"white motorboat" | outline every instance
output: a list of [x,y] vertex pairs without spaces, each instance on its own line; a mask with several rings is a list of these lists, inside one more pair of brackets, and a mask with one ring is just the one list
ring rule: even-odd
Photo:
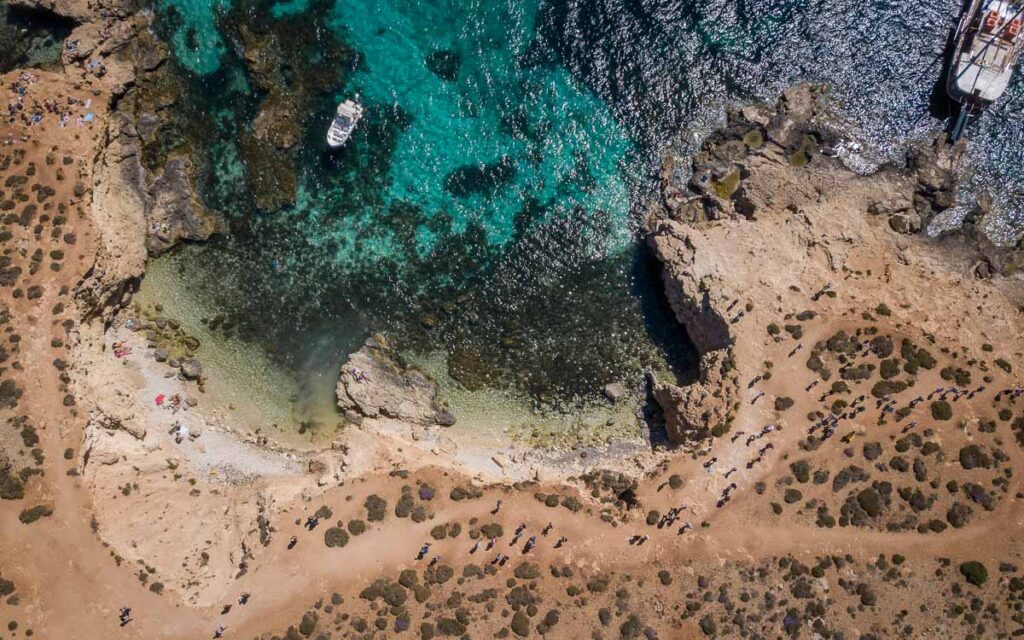
[[363,107],[358,101],[358,95],[355,100],[347,99],[340,103],[327,133],[327,143],[332,148],[338,148],[344,145],[351,136],[363,114]]

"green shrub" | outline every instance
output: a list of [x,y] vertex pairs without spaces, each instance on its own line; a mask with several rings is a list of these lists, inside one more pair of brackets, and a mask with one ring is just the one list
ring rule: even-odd
[[312,611],[308,611],[303,616],[298,628],[299,633],[306,637],[310,637],[316,629],[317,619],[316,613]]
[[561,505],[572,512],[575,513],[583,509],[583,505],[579,500],[573,496],[564,496],[561,502]]
[[873,353],[880,358],[889,358],[892,354],[894,350],[894,346],[892,340],[889,336],[877,336],[871,340],[870,347]]
[[715,636],[717,633],[717,625],[713,618],[709,615],[704,615],[699,622],[699,626],[702,632],[707,636]]
[[24,484],[15,476],[5,475],[0,477],[0,498],[7,500],[15,500],[24,498]]
[[864,511],[871,517],[875,517],[879,515],[882,508],[881,497],[875,489],[871,488],[867,488],[858,493],[857,498],[857,502]]
[[558,610],[553,609],[548,611],[544,618],[544,624],[549,628],[556,626],[560,620],[560,615]]
[[966,470],[971,470],[977,468],[990,468],[992,463],[991,458],[978,446],[973,444],[962,447],[959,452],[959,460],[962,467]]
[[349,533],[356,536],[360,535],[366,531],[366,525],[364,521],[357,519],[349,521],[348,525],[347,525]]
[[19,520],[24,524],[31,524],[43,517],[48,517],[52,515],[53,511],[52,507],[48,505],[39,505],[23,510],[19,515]]
[[339,527],[329,527],[324,534],[324,540],[327,547],[334,548],[340,548],[346,546],[349,540],[349,535],[345,530]]
[[328,506],[324,505],[319,508],[314,514],[315,517],[325,520],[329,519],[333,517],[333,512]]
[[997,358],[994,362],[997,366],[1004,370],[1007,374],[1012,373],[1012,366],[1006,359],[1002,358]]
[[445,565],[439,565],[433,573],[433,582],[439,584],[443,584],[449,580],[454,576],[454,570],[451,566]]
[[367,520],[374,522],[383,521],[385,517],[387,509],[387,501],[373,493],[365,499],[364,506],[367,511]]
[[794,405],[794,401],[788,397],[780,397],[776,399],[774,405],[776,411],[784,411],[790,408]]
[[845,331],[839,331],[828,339],[826,343],[828,350],[837,353],[854,353],[858,350],[856,343],[851,341],[848,335]]
[[482,496],[482,491],[471,485],[467,487],[463,487],[459,486],[452,489],[449,495],[450,498],[455,501],[459,501],[467,499],[475,499]]
[[400,572],[398,580],[399,584],[409,589],[413,588],[418,582],[417,572],[413,569],[405,569]]
[[681,477],[677,474],[672,474],[669,479],[669,487],[674,490],[677,490],[683,486],[683,481]]
[[875,397],[879,399],[899,393],[907,389],[907,384],[902,381],[891,381],[883,380],[878,382],[872,387],[871,394]]
[[499,538],[503,536],[503,529],[501,525],[497,523],[490,523],[480,527],[480,530],[484,537],[489,538]]
[[809,481],[810,477],[810,466],[807,460],[801,460],[790,464],[790,468],[795,478],[801,483],[805,483]]
[[947,421],[953,417],[953,412],[951,407],[947,401],[939,400],[931,403],[930,408],[933,419],[943,421]]
[[437,628],[442,634],[450,636],[463,636],[466,632],[466,627],[462,623],[455,619],[445,617],[438,620]]
[[824,363],[816,353],[812,353],[809,357],[806,363],[806,367],[810,370],[816,372],[820,372],[824,367]]
[[383,595],[384,600],[392,607],[400,607],[406,602],[408,595],[405,588],[401,585],[396,583],[391,583],[384,588]]
[[900,362],[894,359],[886,359],[881,361],[880,366],[880,375],[884,380],[888,380],[899,375],[901,371]]
[[988,578],[988,574],[985,565],[977,561],[970,561],[962,563],[959,567],[959,570],[969,584],[980,586],[984,585]]
[[516,566],[514,572],[515,577],[524,580],[532,580],[540,577],[540,570],[538,565],[527,562],[523,562]]
[[512,615],[511,625],[510,625],[513,632],[520,637],[525,637],[529,635],[530,631],[530,623],[529,619],[523,611],[517,611]]
[[400,518],[408,518],[414,506],[414,502],[410,493],[403,493],[397,502],[394,511],[396,516]]

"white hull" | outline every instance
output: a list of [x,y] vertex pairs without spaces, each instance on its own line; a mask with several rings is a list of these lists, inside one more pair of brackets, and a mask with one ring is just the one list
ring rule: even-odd
[[332,148],[338,148],[344,145],[351,136],[363,114],[363,109],[362,105],[351,100],[346,100],[339,104],[326,136],[328,146]]
[[959,102],[976,107],[986,107],[1000,98],[1007,89],[1024,40],[1024,36],[1021,32],[1024,21],[1024,4],[1018,0],[974,0],[962,19],[957,32],[957,49],[951,65],[947,86],[947,90],[951,97]]

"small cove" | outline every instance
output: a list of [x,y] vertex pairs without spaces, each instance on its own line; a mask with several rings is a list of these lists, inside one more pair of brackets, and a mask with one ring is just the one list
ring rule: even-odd
[[[646,369],[681,380],[693,375],[695,356],[661,298],[658,269],[637,241],[647,202],[656,191],[659,154],[671,147],[684,157],[730,102],[774,98],[788,83],[803,79],[830,83],[839,122],[878,159],[898,157],[907,142],[931,135],[943,125],[927,113],[946,27],[957,13],[954,1],[926,8],[912,35],[894,7],[798,2],[703,3],[643,2],[629,5],[530,0],[425,3],[414,0],[342,3],[325,0],[157,0],[157,31],[172,44],[173,61],[212,123],[214,134],[201,144],[203,198],[227,218],[229,234],[156,260],[144,288],[171,313],[170,296],[187,297],[195,320],[223,315],[232,327],[228,341],[237,346],[221,370],[231,376],[231,358],[249,361],[251,371],[276,371],[248,388],[296,422],[330,420],[334,379],[342,362],[371,332],[382,331],[397,339],[408,359],[435,373],[450,401],[472,415],[500,395],[505,428],[545,416],[568,430],[580,428],[572,419],[602,405],[601,387],[615,381],[639,390]],[[294,116],[300,130],[293,156],[296,184],[295,204],[265,212],[253,202],[254,161],[243,144],[267,91],[267,76],[301,99]],[[1011,236],[1019,231],[1014,187],[1001,177],[1019,167],[1024,144],[999,145],[997,139],[1019,136],[1017,107],[1012,103],[979,124],[971,152],[978,184],[1003,184],[995,199],[1010,204],[1001,218]],[[345,150],[327,154],[322,141],[324,127],[338,99],[360,94],[368,114]],[[255,40],[285,42],[270,72],[247,64],[241,52]],[[863,47],[868,37],[888,47]]]

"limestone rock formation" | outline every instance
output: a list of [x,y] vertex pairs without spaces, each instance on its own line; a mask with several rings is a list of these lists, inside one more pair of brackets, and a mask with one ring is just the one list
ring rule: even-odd
[[191,160],[187,156],[173,155],[164,163],[163,172],[154,179],[146,190],[146,209],[148,228],[146,244],[151,255],[158,255],[182,241],[205,240],[222,229],[222,224],[219,218],[205,207],[197,195],[194,185],[194,169]]
[[351,355],[343,367],[336,389],[339,408],[347,415],[352,412],[366,418],[390,418],[423,425],[436,424],[447,426],[454,422],[454,418],[437,404],[437,384],[421,371],[400,365],[394,349],[385,336],[379,334],[369,338],[360,350]]
[[668,437],[674,442],[680,443],[689,440],[699,440],[707,437],[715,427],[723,427],[729,422],[738,388],[732,349],[721,349],[705,353],[700,362],[700,381],[683,387],[668,384],[655,387],[654,398],[663,409]]

